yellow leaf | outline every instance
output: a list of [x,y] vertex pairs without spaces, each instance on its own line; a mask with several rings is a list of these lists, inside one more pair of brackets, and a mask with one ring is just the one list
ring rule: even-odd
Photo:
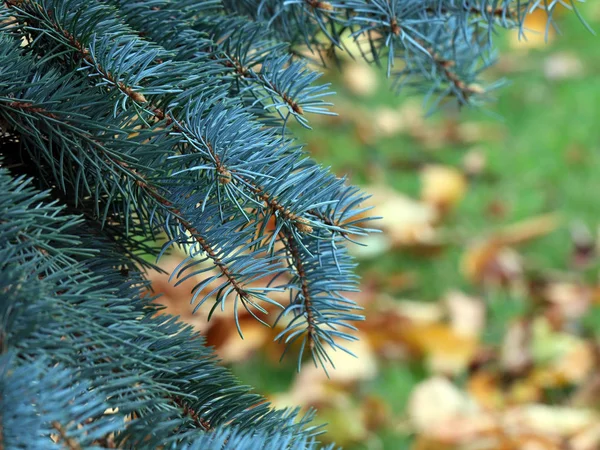
[[451,374],[457,374],[464,371],[472,359],[477,349],[477,339],[471,336],[464,336],[456,333],[449,325],[438,323],[431,324],[406,324],[402,332],[406,343],[413,351],[423,354],[430,369],[435,372]]
[[438,165],[430,165],[425,167],[421,174],[421,197],[424,202],[443,211],[447,210],[455,206],[464,197],[467,187],[466,179],[463,173],[456,169],[451,167]]

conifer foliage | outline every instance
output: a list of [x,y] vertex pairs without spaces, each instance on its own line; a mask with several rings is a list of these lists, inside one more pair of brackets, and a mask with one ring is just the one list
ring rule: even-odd
[[[201,280],[189,295],[194,309],[205,303],[215,309],[231,305],[238,328],[237,313],[244,309],[263,322],[274,291],[289,291],[289,303],[279,306],[283,331],[275,337],[299,355],[327,368],[331,351],[345,351],[343,342],[354,339],[352,323],[362,318],[356,305],[344,295],[357,288],[354,264],[345,247],[369,231],[363,193],[312,160],[290,134],[291,121],[309,128],[311,114],[329,114],[329,90],[305,59],[334,61],[350,39],[359,43],[359,56],[383,66],[397,88],[410,87],[426,94],[433,107],[450,98],[467,105],[483,102],[498,83],[484,84],[479,75],[493,60],[493,33],[500,28],[521,27],[526,13],[541,6],[551,14],[559,0],[144,0],[5,0],[0,7],[0,416],[0,448],[63,448],[304,449],[317,447],[309,415],[300,417],[297,411],[271,409],[262,397],[237,382],[216,360],[199,335],[176,318],[160,314],[144,275],[149,254],[158,257],[177,245],[188,257],[170,277],[174,284],[190,278]],[[154,244],[166,235],[165,246]]]

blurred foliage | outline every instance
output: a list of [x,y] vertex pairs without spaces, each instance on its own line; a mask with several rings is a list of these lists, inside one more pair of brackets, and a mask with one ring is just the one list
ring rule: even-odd
[[[600,127],[596,126],[600,95],[600,57],[598,41],[569,13],[557,20],[564,34],[550,33],[548,44],[543,40],[545,18],[531,17],[528,27],[541,32],[520,43],[515,36],[505,36],[503,56],[490,76],[504,75],[513,83],[497,92],[498,100],[486,110],[458,110],[450,103],[432,117],[425,117],[419,99],[393,96],[383,74],[357,61],[345,60],[341,71],[332,69],[326,74],[338,92],[335,109],[339,116],[316,121],[312,130],[296,130],[314,157],[371,191],[383,234],[371,236],[357,255],[361,260],[362,292],[354,297],[365,309],[367,321],[360,326],[360,341],[350,348],[359,358],[338,354],[329,379],[320,371],[308,365],[297,375],[292,358],[279,362],[280,349],[270,341],[270,333],[250,319],[241,322],[246,340],[240,341],[232,321],[224,314],[207,323],[202,313],[192,317],[187,304],[178,304],[178,291],[155,274],[156,289],[166,292],[163,301],[201,329],[238,376],[279,405],[317,406],[319,420],[330,423],[324,441],[333,440],[348,449],[486,450],[549,449],[593,450],[600,448],[600,298],[599,266],[600,200]],[[592,28],[600,29],[600,4],[591,1],[581,9]]]

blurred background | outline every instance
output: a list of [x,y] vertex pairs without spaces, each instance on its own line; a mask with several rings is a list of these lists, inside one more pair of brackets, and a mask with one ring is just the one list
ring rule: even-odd
[[[358,325],[360,340],[348,346],[359,358],[335,354],[330,378],[308,363],[298,374],[294,354],[279,362],[282,347],[272,342],[274,332],[249,317],[241,317],[244,340],[240,340],[231,314],[219,314],[208,323],[202,309],[192,316],[189,300],[193,279],[175,289],[164,274],[150,274],[164,304],[202,331],[234,374],[279,406],[317,407],[317,423],[328,423],[322,442],[333,441],[347,449],[488,450],[600,450],[600,88],[600,41],[584,28],[574,14],[561,9],[557,20],[562,33],[551,32],[544,42],[545,16],[530,16],[526,42],[509,32],[499,38],[502,56],[486,77],[510,79],[510,84],[497,91],[497,101],[478,111],[446,107],[427,118],[420,98],[393,95],[383,73],[359,61],[342,60],[343,70],[331,69],[324,77],[333,84],[336,117],[310,117],[313,130],[293,129],[314,158],[372,194],[373,214],[385,217],[376,224],[383,232],[366,238],[367,247],[354,247],[362,280],[360,293],[352,296],[365,310],[366,321]],[[592,0],[581,6],[581,13],[595,30],[600,31],[600,2]],[[182,258],[173,254],[160,263],[169,272]]]

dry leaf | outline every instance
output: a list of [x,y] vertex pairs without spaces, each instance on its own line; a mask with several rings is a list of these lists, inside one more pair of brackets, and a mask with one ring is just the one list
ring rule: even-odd
[[550,283],[544,290],[544,297],[549,302],[561,319],[570,320],[580,319],[587,313],[592,302],[593,291],[589,287],[572,283],[562,282]]
[[404,121],[404,116],[400,111],[386,107],[382,107],[375,111],[374,119],[377,130],[383,136],[393,136],[403,132],[406,128],[406,124]]
[[508,373],[515,374],[522,373],[531,363],[530,341],[531,337],[530,323],[527,321],[520,321],[510,324],[502,343],[500,360],[503,370]]
[[445,377],[436,376],[423,381],[415,387],[410,397],[408,404],[407,411],[412,424],[417,431],[424,434],[436,435],[439,428],[446,422],[460,416],[470,415],[477,410],[475,403],[470,399],[466,393],[460,390]]
[[497,410],[505,405],[504,395],[501,389],[500,389],[498,376],[490,372],[484,371],[478,371],[469,378],[468,383],[468,393],[476,400],[479,405],[488,410]]
[[548,57],[544,62],[544,73],[546,77],[551,80],[562,80],[580,77],[583,73],[584,69],[583,62],[575,55],[571,53],[562,52],[556,53]]
[[468,152],[464,155],[462,162],[463,168],[466,174],[470,176],[477,176],[481,174],[485,169],[486,163],[486,158],[484,154],[481,150],[477,149],[473,149]]
[[422,324],[409,324],[404,325],[402,332],[406,345],[415,352],[424,356],[429,369],[434,373],[459,374],[465,370],[474,356],[477,348],[477,338],[459,335],[448,325],[442,323]]
[[271,341],[273,337],[272,330],[251,317],[249,320],[245,320],[241,326],[243,331],[243,340],[234,326],[227,326],[228,332],[223,341],[216,345],[209,338],[207,344],[215,346],[219,358],[225,363],[239,362],[248,358],[256,351]]
[[570,448],[573,450],[596,450],[600,448],[600,424],[596,424],[576,434],[569,442]]
[[598,418],[596,414],[590,410],[540,404],[528,404],[511,409],[506,412],[503,419],[504,427],[517,431],[518,430],[549,437],[553,436],[568,437],[598,423]]
[[467,187],[466,179],[462,173],[456,169],[449,166],[431,165],[425,167],[421,173],[421,197],[426,203],[443,211],[447,210],[453,207],[464,197]]
[[553,213],[543,215],[527,219],[512,225],[507,226],[499,232],[499,239],[503,244],[512,246],[524,243],[546,235],[556,230],[562,221],[560,215]]
[[374,378],[378,372],[378,364],[373,351],[366,336],[359,332],[356,332],[357,341],[348,342],[344,341],[342,345],[349,351],[353,353],[356,357],[340,350],[328,352],[336,369],[328,368],[328,374],[320,367],[316,367],[312,362],[303,364],[300,372],[295,379],[288,395],[284,398],[279,398],[279,406],[285,401],[289,407],[293,405],[299,406],[332,405],[343,401],[348,395],[343,386]]
[[360,96],[368,96],[372,95],[376,92],[378,85],[377,75],[373,68],[364,62],[358,61],[351,61],[344,67],[343,76],[343,81],[346,87],[354,94]]
[[397,313],[414,323],[422,324],[427,323],[438,322],[444,317],[444,311],[441,304],[428,302],[418,301],[403,300],[395,302],[395,309]]
[[480,299],[468,296],[462,292],[456,291],[451,291],[445,296],[444,301],[448,310],[450,322],[452,328],[456,334],[468,337],[479,337],[485,325],[485,307],[483,303]]
[[523,273],[522,260],[519,254],[513,249],[503,246],[501,242],[494,239],[472,244],[467,248],[461,262],[462,272],[469,281],[474,284],[490,284],[501,285],[512,284],[516,281],[521,279]]
[[462,271],[468,280],[475,284],[480,284],[484,282],[490,282],[504,284],[510,283],[517,279],[521,278],[523,271],[521,257],[512,247],[546,235],[555,230],[560,225],[560,217],[555,214],[547,214],[519,222],[515,224],[504,227],[486,238],[469,245],[464,254],[461,263]]
[[[412,199],[386,186],[375,186],[365,189],[373,196],[366,202],[366,206],[374,206],[369,212],[371,215],[383,217],[377,223],[377,227],[383,231],[383,235],[388,239],[389,246],[394,247],[421,245],[432,245],[437,244],[435,231],[433,225],[438,220],[438,214],[432,206]],[[377,244],[381,250],[389,247],[381,242]],[[360,242],[369,243],[368,238]]]

